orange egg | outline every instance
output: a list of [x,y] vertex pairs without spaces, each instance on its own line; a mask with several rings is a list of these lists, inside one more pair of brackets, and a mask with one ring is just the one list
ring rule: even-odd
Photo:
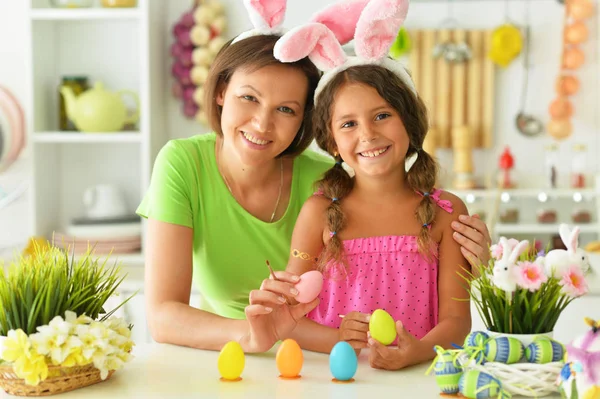
[[579,81],[576,77],[567,75],[563,75],[558,78],[556,84],[556,93],[562,96],[567,96],[575,94],[579,89]]
[[569,69],[576,69],[583,65],[585,58],[583,51],[578,48],[571,48],[564,51],[563,57],[563,64],[564,68]]
[[571,103],[568,99],[564,98],[558,98],[551,102],[549,109],[549,113],[552,119],[561,119],[570,118],[573,114],[573,107]]
[[571,0],[568,9],[568,15],[576,20],[581,20],[589,18],[593,15],[594,6],[590,0]]
[[561,140],[566,138],[570,136],[572,132],[572,125],[569,119],[554,119],[549,122],[547,126],[548,131],[551,136],[557,140]]
[[280,377],[290,379],[299,378],[303,363],[303,353],[300,347],[296,341],[292,339],[286,339],[281,344],[276,355],[276,364],[280,373]]
[[575,44],[579,44],[585,42],[588,38],[589,34],[588,29],[583,22],[576,22],[572,24],[565,27],[564,35],[564,39],[566,43]]

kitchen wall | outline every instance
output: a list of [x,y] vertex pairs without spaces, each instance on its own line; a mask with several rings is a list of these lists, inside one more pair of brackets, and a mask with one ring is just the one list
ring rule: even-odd
[[[527,111],[548,121],[547,108],[554,95],[553,90],[561,49],[561,30],[564,6],[556,0],[480,0],[460,1],[412,0],[406,28],[421,28],[438,26],[451,15],[459,22],[458,26],[468,28],[491,28],[501,24],[508,19],[520,24],[525,22],[524,11],[528,5],[531,11],[532,43],[529,101]],[[497,116],[495,146],[493,150],[477,150],[475,156],[479,176],[488,175],[495,170],[498,155],[505,145],[510,145],[516,161],[517,175],[524,176],[542,172],[544,146],[552,141],[550,137],[526,138],[515,130],[514,119],[518,111],[523,74],[520,57],[507,68],[498,70],[496,109]],[[582,83],[581,93],[573,99],[575,111],[573,136],[561,143],[561,160],[568,171],[572,144],[579,141],[588,144],[588,166],[595,173],[598,169],[597,153],[600,148],[598,137],[600,108],[598,94],[598,26],[595,18],[589,21],[590,39],[585,45],[586,64],[576,73]],[[26,0],[8,0],[0,3],[0,83],[11,89],[20,101],[25,102],[27,77],[22,67],[26,56]],[[11,247],[21,245],[30,234],[28,221],[29,205],[26,197],[0,212],[0,257],[5,256]],[[167,92],[168,130],[173,138],[206,132],[207,128],[183,118],[179,103]],[[289,0],[286,24],[289,28],[307,20],[316,9],[333,0]],[[230,37],[250,27],[247,16],[240,0],[222,0],[228,11]],[[29,171],[28,150],[18,163],[6,173],[0,175],[0,183],[10,184],[27,178]],[[166,26],[170,27],[191,4],[192,0],[164,0]],[[445,151],[439,154],[442,165],[451,170],[451,152]],[[170,65],[170,59],[164,59],[165,63]]]

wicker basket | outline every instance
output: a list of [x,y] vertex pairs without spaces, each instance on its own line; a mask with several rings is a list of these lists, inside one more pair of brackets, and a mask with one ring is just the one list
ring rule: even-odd
[[108,380],[115,371],[110,371],[106,379],[102,380],[100,376],[100,371],[91,364],[83,366],[66,367],[56,366],[48,366],[48,377],[36,386],[26,384],[24,379],[17,377],[13,370],[12,365],[0,365],[0,386],[9,394],[19,396],[48,396],[74,390]]
[[519,395],[531,397],[540,397],[549,395],[558,392],[557,379],[564,365],[564,362],[553,362],[544,364],[528,363],[527,362],[521,363],[507,364],[496,362],[487,362],[482,365],[478,364],[474,361],[470,361],[468,355],[460,354],[458,360],[466,370],[475,369],[491,375],[500,381],[504,390],[514,395]]

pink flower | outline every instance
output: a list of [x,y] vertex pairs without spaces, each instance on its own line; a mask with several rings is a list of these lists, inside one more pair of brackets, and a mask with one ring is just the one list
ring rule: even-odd
[[577,265],[571,265],[567,271],[562,275],[562,279],[559,283],[562,287],[562,293],[567,295],[571,297],[578,297],[583,295],[588,292],[588,288],[587,283],[584,277],[583,273]]
[[[499,244],[493,244],[495,245],[491,245],[490,249],[492,258],[496,260],[498,260],[502,258],[503,250],[502,246]],[[519,242],[518,240],[514,239],[510,238],[512,239],[508,239],[508,245],[511,249],[515,247]]]
[[532,262],[519,262],[515,267],[514,272],[516,276],[517,283],[521,288],[530,290],[532,292],[536,291],[540,289],[541,285],[547,281],[547,277],[541,264]]

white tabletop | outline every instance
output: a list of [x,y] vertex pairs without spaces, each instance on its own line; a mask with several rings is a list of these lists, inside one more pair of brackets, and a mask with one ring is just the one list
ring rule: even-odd
[[[395,398],[440,398],[434,375],[425,376],[429,363],[394,372],[373,369],[369,366],[367,352],[359,355],[359,366],[353,383],[341,384],[332,382],[327,355],[304,351],[304,365],[299,380],[279,380],[275,360],[275,352],[246,356],[246,363],[241,382],[221,382],[217,367],[218,352],[198,350],[162,344],[147,344],[134,347],[135,359],[113,375],[111,379],[101,383],[60,395],[60,398],[104,399],[135,398],[287,398],[330,398],[349,399],[368,398],[372,399]],[[1,397],[12,397],[2,391]],[[560,398],[558,394],[547,398]]]

